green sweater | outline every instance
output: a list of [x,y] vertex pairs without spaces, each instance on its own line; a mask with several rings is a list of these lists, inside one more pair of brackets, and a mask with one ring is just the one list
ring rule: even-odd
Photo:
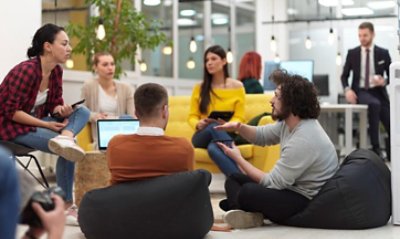
[[262,86],[258,80],[253,78],[246,78],[248,79],[243,79],[242,82],[244,86],[246,94],[263,94],[264,92],[264,90]]

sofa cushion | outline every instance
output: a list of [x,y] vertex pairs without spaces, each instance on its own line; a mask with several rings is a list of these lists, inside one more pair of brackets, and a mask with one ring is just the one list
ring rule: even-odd
[[[209,163],[213,163],[213,162],[210,158],[206,149],[200,148],[195,148],[196,161],[201,162]],[[237,147],[240,149],[241,154],[245,159],[249,159],[253,157],[253,145],[241,145]]]
[[82,231],[88,239],[130,238],[153,239],[176,238],[180,239],[193,238],[203,238],[209,231],[213,223],[213,214],[208,187],[211,179],[211,174],[204,170],[197,170],[192,172],[184,172],[146,180],[123,183],[111,186],[107,188],[92,190],[85,194],[80,206],[78,219]]
[[376,154],[371,151],[363,149],[359,149],[347,156],[337,173],[324,185],[318,194],[309,204],[305,210],[298,214],[292,217],[283,224],[294,226],[319,228],[334,229],[363,229],[376,227],[384,225],[388,222],[391,214],[391,180],[390,171],[384,163]]

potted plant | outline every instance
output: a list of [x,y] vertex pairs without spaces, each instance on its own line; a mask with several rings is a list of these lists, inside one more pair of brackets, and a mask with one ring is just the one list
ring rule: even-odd
[[[143,49],[153,49],[162,43],[166,41],[165,34],[160,31],[161,21],[150,20],[142,13],[137,11],[133,6],[131,0],[85,0],[86,4],[97,7],[99,11],[98,16],[90,16],[86,26],[71,23],[67,25],[66,30],[71,37],[76,37],[78,41],[73,49],[73,53],[78,53],[85,54],[88,67],[90,67],[94,53],[107,51],[112,54],[114,58],[116,66],[115,78],[118,78],[122,72],[121,64],[123,60],[128,60],[133,65],[135,65],[135,58],[138,48]],[[97,33],[100,25],[103,25],[105,32],[104,38],[98,37]]]

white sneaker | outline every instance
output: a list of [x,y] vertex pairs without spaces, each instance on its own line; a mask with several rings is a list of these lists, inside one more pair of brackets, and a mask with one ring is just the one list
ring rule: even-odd
[[229,224],[232,228],[239,229],[258,227],[263,225],[263,213],[246,212],[242,210],[231,210],[224,214],[224,219],[225,223]]
[[65,211],[66,220],[65,224],[67,225],[74,226],[79,226],[78,219],[77,220],[78,214],[78,209],[76,205],[73,205]]
[[84,158],[85,154],[84,150],[77,145],[74,141],[73,138],[66,136],[59,135],[49,140],[48,145],[49,149],[54,153],[64,158],[73,162],[80,161]]

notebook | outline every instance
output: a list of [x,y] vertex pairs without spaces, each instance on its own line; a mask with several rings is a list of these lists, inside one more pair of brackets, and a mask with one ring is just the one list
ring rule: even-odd
[[99,149],[102,150],[106,150],[109,142],[113,136],[120,134],[132,134],[136,133],[139,127],[139,120],[135,119],[102,119],[97,121],[98,144]]

